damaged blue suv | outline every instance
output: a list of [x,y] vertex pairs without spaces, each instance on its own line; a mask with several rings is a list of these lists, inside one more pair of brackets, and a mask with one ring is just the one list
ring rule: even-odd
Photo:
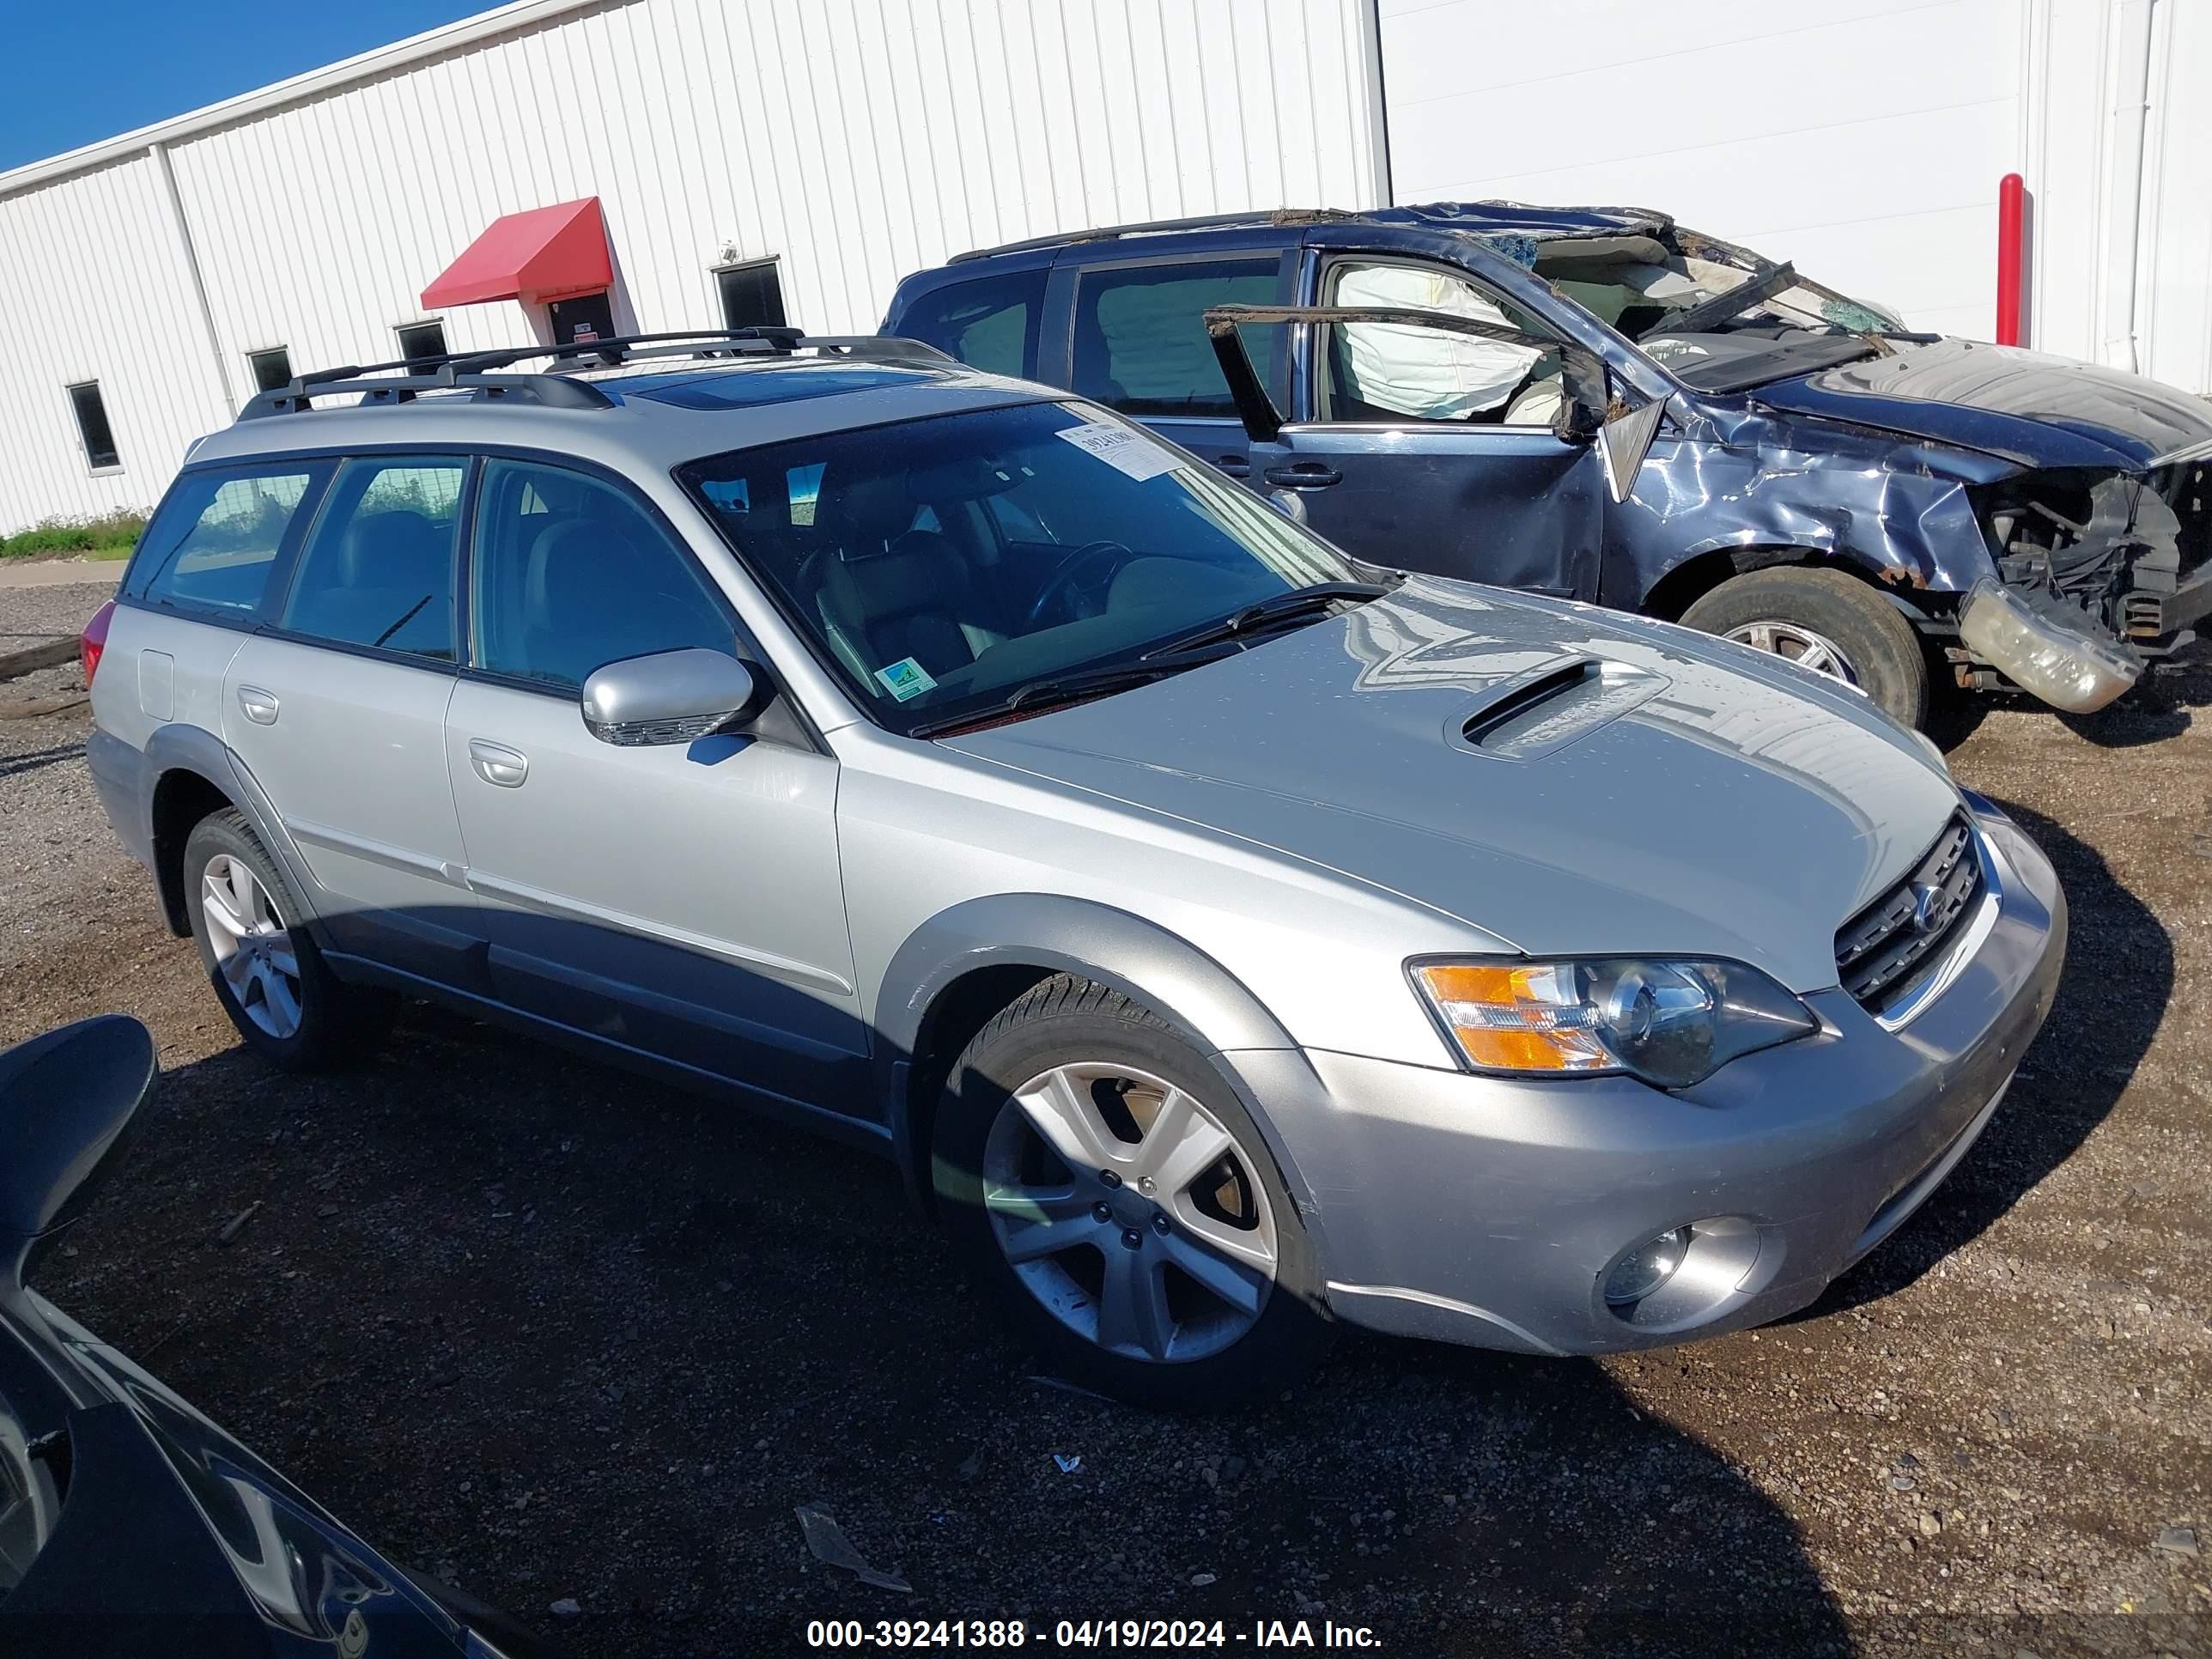
[[1613,606],[1697,627],[1846,681],[1905,723],[1919,723],[1938,680],[1971,690],[2022,690],[2076,713],[2102,707],[2185,643],[2212,603],[2212,515],[2206,507],[2212,404],[2140,377],[2023,350],[1908,331],[1899,319],[1764,258],[1637,209],[1547,209],[1495,203],[1249,215],[1073,233],[964,255],[900,285],[883,331],[927,341],[981,368],[1065,386],[1146,422],[1364,560]]

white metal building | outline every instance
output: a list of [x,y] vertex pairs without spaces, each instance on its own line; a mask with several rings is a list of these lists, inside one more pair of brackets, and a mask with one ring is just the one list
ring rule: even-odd
[[964,248],[1077,226],[1287,204],[1340,206],[1470,197],[1648,204],[1900,309],[1916,325],[1987,337],[1992,325],[1997,179],[2019,170],[2033,198],[2029,343],[2212,389],[2212,106],[2183,95],[2212,75],[2212,0],[1801,0],[1757,8],[1716,0],[526,0],[0,178],[0,262],[21,325],[0,369],[0,533],[45,519],[151,505],[195,434],[225,422],[261,380],[319,366],[550,339],[556,326],[649,330],[782,319],[820,332],[872,328],[901,274]]

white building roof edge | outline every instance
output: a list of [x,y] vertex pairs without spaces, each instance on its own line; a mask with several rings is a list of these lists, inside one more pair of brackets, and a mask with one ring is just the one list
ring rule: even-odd
[[143,155],[150,146],[172,144],[291,103],[325,95],[398,69],[571,12],[606,3],[606,0],[514,0],[509,3],[167,119],[0,173],[0,198]]

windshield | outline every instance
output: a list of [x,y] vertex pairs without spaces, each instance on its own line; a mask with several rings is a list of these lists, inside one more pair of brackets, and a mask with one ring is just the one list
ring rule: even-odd
[[[1534,270],[1564,296],[1583,306],[1692,386],[1711,391],[1734,390],[1880,351],[1868,337],[1903,332],[1899,319],[1744,250],[1677,228],[1663,234],[1560,238],[1534,243]],[[1723,297],[1747,289],[1741,305],[1731,307]]]
[[1033,403],[812,437],[716,456],[682,467],[678,474],[809,643],[880,724],[902,733],[1005,708],[1010,698],[1122,663],[1276,596],[1361,574],[1345,556],[1191,457],[1088,404]]

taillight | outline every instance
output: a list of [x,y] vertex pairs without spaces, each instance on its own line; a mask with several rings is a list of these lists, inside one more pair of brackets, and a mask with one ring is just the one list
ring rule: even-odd
[[115,605],[112,599],[99,606],[80,635],[80,654],[83,677],[88,689],[91,686],[104,651]]

